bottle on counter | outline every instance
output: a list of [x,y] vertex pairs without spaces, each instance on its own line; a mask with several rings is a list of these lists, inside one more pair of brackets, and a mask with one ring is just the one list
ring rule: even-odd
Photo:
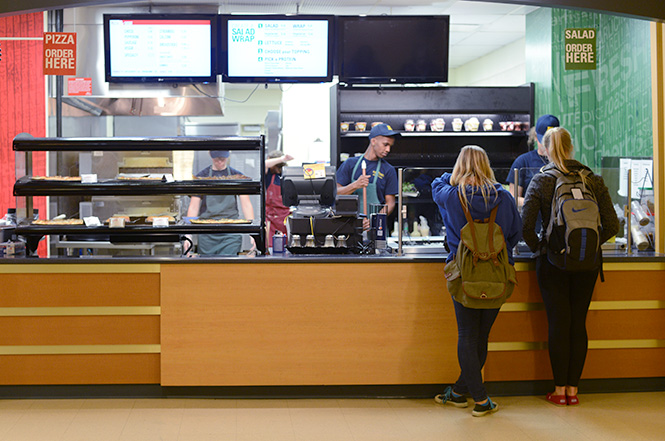
[[650,220],[642,206],[639,201],[633,200],[631,203],[631,210],[635,220],[642,226],[647,226],[650,222]]
[[16,226],[17,222],[17,219],[16,208],[8,208],[7,212],[2,219],[5,225]]
[[646,236],[643,232],[637,220],[634,215],[631,221],[631,233],[633,245],[640,251],[646,250],[649,246],[649,242]]

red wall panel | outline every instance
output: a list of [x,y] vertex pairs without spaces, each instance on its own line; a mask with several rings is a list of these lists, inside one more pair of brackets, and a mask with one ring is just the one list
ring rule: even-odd
[[[15,157],[12,148],[12,140],[17,134],[25,132],[37,137],[46,137],[46,111],[45,78],[43,74],[42,62],[43,42],[37,38],[42,38],[44,27],[44,13],[34,13],[0,18],[0,44],[2,48],[2,58],[0,62],[0,216],[4,215],[9,207],[16,207],[16,202],[12,192],[15,179]],[[33,175],[45,175],[45,153],[39,152],[33,156]],[[41,198],[34,203],[41,213],[46,213],[45,201]],[[40,255],[44,254],[42,249]]]

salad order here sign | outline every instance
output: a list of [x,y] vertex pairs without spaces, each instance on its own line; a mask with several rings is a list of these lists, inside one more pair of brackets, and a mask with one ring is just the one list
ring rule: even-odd
[[570,28],[565,30],[565,70],[595,70],[597,63],[596,40],[596,29],[592,28]]

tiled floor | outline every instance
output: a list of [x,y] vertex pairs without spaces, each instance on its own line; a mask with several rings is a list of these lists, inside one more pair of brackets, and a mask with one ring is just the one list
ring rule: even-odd
[[428,399],[293,399],[289,400],[137,399],[0,400],[0,440],[17,441],[102,441],[111,440],[134,441],[263,441],[301,440],[306,441],[381,441],[508,440],[512,441],[531,440],[543,441],[556,440],[625,440],[636,441],[665,439],[665,392],[648,393],[580,395],[581,405],[573,408],[559,408],[546,402],[542,397],[496,397],[501,409],[497,413],[481,418],[471,418],[471,405],[466,409],[438,405]]

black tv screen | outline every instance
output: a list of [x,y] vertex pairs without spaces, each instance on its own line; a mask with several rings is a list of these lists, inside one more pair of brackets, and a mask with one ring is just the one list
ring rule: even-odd
[[121,14],[116,15],[104,15],[105,77],[107,82],[131,83],[158,82],[215,82],[217,73],[216,62],[218,35],[218,16],[214,14]]
[[338,18],[338,61],[340,82],[349,83],[391,84],[448,82],[449,46],[449,16],[440,16],[344,16]]
[[334,24],[334,16],[278,15],[228,15],[221,18],[221,44],[222,50],[221,61],[222,79],[226,82],[264,83],[303,82],[315,83],[332,81],[332,55]]

